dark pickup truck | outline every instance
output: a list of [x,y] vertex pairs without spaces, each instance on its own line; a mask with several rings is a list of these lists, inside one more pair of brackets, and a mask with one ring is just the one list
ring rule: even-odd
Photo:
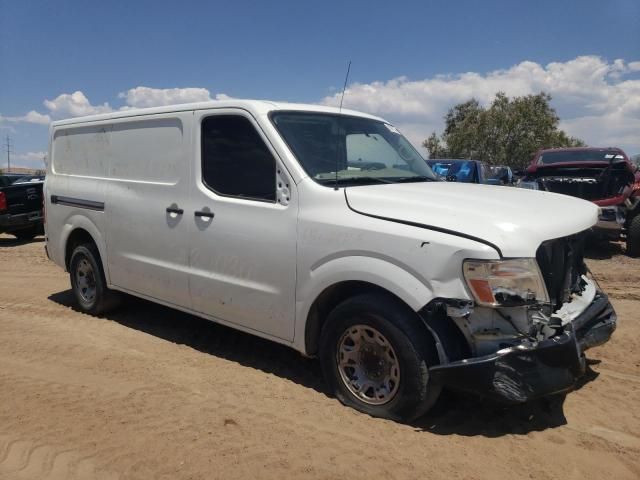
[[9,233],[20,239],[29,239],[44,233],[43,222],[43,179],[36,177],[25,177],[24,175],[2,174],[0,178],[0,233]]

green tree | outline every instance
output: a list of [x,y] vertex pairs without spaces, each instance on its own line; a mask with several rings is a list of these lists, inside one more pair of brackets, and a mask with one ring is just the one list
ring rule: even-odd
[[465,158],[482,160],[495,165],[508,165],[521,168],[527,165],[535,152],[541,148],[581,146],[585,145],[582,140],[569,136],[558,128],[559,118],[550,104],[551,96],[543,92],[536,95],[509,98],[502,92],[498,92],[490,106],[486,108],[481,106],[477,100],[473,99],[455,106],[444,116],[445,124],[444,132],[439,137],[435,132],[422,144],[429,152],[430,158]]
[[434,132],[423,142],[423,146],[429,151],[429,158],[444,158],[448,157],[448,151],[446,147],[440,137]]

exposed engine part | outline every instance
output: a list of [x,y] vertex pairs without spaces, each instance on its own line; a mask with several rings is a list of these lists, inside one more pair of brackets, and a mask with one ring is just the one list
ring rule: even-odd
[[444,302],[446,309],[447,316],[452,317],[462,317],[467,318],[473,311],[473,305],[474,305],[472,301],[453,299],[446,299]]

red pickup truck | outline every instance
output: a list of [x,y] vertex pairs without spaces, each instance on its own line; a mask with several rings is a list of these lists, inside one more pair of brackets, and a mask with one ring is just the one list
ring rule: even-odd
[[580,147],[572,148],[542,149],[537,152],[519,184],[522,188],[530,188],[569,195],[591,201],[600,207],[600,216],[595,231],[602,236],[615,240],[626,236],[627,252],[630,256],[640,256],[640,173],[635,165],[631,163],[625,152],[618,148],[598,148]]

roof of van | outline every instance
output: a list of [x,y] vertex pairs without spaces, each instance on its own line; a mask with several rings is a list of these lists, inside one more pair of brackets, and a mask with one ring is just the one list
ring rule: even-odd
[[181,104],[147,108],[127,108],[109,113],[72,118],[51,122],[52,127],[106,120],[148,115],[196,110],[227,108],[238,108],[247,110],[255,115],[265,114],[276,110],[321,112],[363,117],[383,121],[381,118],[360,112],[315,104],[303,104],[271,101],[265,100],[226,99],[203,102]]

